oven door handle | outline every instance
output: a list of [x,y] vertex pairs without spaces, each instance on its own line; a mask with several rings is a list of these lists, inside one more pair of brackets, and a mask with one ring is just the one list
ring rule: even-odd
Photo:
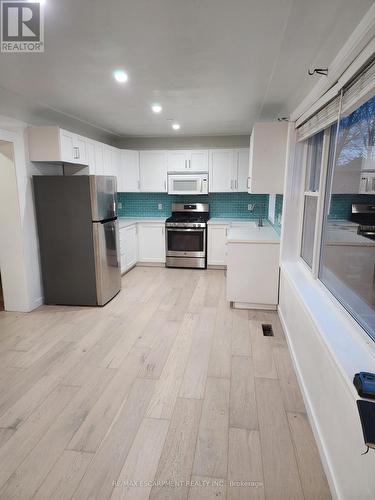
[[180,231],[187,232],[204,232],[205,230],[205,228],[172,228],[166,227],[167,231],[172,232],[182,232]]

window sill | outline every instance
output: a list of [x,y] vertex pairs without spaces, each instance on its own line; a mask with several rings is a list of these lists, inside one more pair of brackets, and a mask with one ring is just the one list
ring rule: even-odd
[[359,397],[353,385],[354,374],[360,371],[375,372],[375,343],[358,324],[320,281],[313,278],[310,271],[299,262],[282,263],[282,271],[293,286],[301,300],[302,305],[311,318],[333,360],[347,383],[350,391],[355,399]]

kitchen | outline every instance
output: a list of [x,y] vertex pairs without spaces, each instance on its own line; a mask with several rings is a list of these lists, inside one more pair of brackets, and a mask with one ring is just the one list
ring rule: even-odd
[[[374,164],[375,96],[375,9],[370,0],[354,7],[348,0],[338,0],[313,6],[308,2],[210,2],[206,5],[112,1],[106,6],[48,0],[12,9],[29,9],[30,17],[39,12],[46,50],[35,53],[9,53],[10,41],[2,45],[0,87],[0,278],[4,307],[0,314],[0,499],[88,498],[197,499],[214,498],[315,499],[373,498],[373,390],[375,322]],[[86,24],[88,8],[93,13],[91,25]]]
[[[232,225],[251,230],[252,238],[259,242],[264,240],[263,235],[267,230],[278,244],[281,212],[277,214],[279,224],[274,230],[268,220],[269,196],[262,194],[266,190],[275,192],[270,202],[276,204],[276,193],[282,194],[286,151],[288,123],[271,123],[255,124],[251,148],[194,150],[149,150],[145,151],[123,150],[95,142],[56,127],[33,127],[28,130],[29,159],[36,164],[56,163],[61,174],[72,176],[102,175],[116,177],[118,198],[119,232],[121,272],[125,273],[138,263],[191,268],[226,267],[226,242],[231,240]],[[43,176],[34,180],[35,195],[38,211],[40,238],[45,235],[45,245],[41,250],[43,255],[51,252],[50,239],[56,240],[61,233],[62,221],[56,225],[59,215],[68,216],[63,212],[73,189],[72,183],[62,194],[63,179],[53,179],[48,183]],[[64,228],[64,240],[56,248],[56,254],[48,257],[59,264],[61,282],[57,287],[68,289],[63,301],[45,295],[46,304],[92,305],[92,301],[75,302],[69,295],[69,289],[77,292],[77,283],[67,281],[67,274],[69,268],[74,276],[82,267],[82,263],[74,273],[69,248],[77,238],[77,234],[72,235],[72,242],[67,241],[68,226]],[[278,291],[278,248],[272,266],[266,259],[262,265],[262,272],[272,267],[268,281],[270,289],[262,292],[264,298],[247,297],[245,292],[230,291],[228,298],[231,302],[257,304],[257,308],[276,308]],[[57,269],[44,267],[41,259],[45,292],[48,279],[57,280]],[[256,289],[254,279],[248,278],[248,293]],[[272,165],[273,184],[268,181],[267,165]],[[112,212],[102,215],[102,219],[110,220],[116,214]],[[70,260],[66,256],[66,269],[62,268],[62,255],[70,255]],[[41,181],[45,184],[45,195],[39,194]],[[262,155],[267,140],[273,145]],[[43,214],[48,214],[48,221],[42,226]],[[231,265],[228,270],[228,282],[231,281],[232,269]],[[63,197],[59,206],[56,201],[60,193]],[[172,211],[172,217],[165,218],[161,214],[169,215]],[[43,203],[47,196],[51,201]],[[78,191],[75,197],[82,198]],[[132,193],[130,200],[126,193]],[[114,297],[115,291],[107,299]],[[115,200],[107,203],[117,204]],[[50,184],[56,181],[56,187]]]

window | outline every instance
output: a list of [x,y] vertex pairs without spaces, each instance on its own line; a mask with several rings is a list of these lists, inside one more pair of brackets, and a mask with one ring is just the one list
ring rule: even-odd
[[313,256],[314,240],[316,224],[317,202],[317,197],[313,196],[305,196],[304,216],[303,223],[301,254],[302,257],[311,269],[312,268]]
[[297,136],[304,146],[305,179],[303,186],[303,213],[300,254],[315,278],[319,279],[369,335],[375,341],[375,63],[370,65],[337,96],[316,114],[298,128]]
[[[366,331],[375,340],[375,235],[365,226],[375,225],[375,213],[368,209],[375,205],[375,195],[362,192],[360,179],[367,176],[366,170],[375,168],[374,158],[375,146],[375,96],[351,112],[348,112],[340,117],[335,155],[330,155],[327,178],[322,242],[319,278]],[[353,215],[352,210],[354,204],[359,213]],[[361,210],[369,212],[361,214]],[[336,139],[335,133],[332,138]]]
[[322,164],[322,156],[324,132],[320,132],[307,140],[305,145],[306,149],[306,168],[305,181],[304,204],[304,211],[302,233],[301,252],[301,256],[308,266],[312,268],[317,211],[321,168]]
[[322,154],[323,140],[324,132],[322,131],[308,139],[307,144],[307,163],[306,172],[305,187],[305,191],[310,192],[318,192],[319,190],[320,174],[321,170]]

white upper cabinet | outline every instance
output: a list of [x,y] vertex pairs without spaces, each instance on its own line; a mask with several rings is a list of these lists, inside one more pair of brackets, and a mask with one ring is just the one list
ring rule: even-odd
[[249,159],[249,148],[240,148],[238,149],[216,149],[210,150],[209,188],[209,192],[247,192],[247,183]]
[[209,166],[209,159],[208,150],[191,150],[190,153],[189,166],[190,170],[195,171],[197,171],[208,172]]
[[[60,137],[60,152],[61,150],[60,157],[61,161],[66,162],[75,163],[76,155],[74,143],[74,134],[64,130],[60,129],[59,133]],[[31,161],[34,161],[33,158],[30,158]],[[37,161],[39,160],[34,160]]]
[[188,170],[189,166],[189,151],[181,150],[171,150],[167,152],[168,173],[169,172],[184,171]]
[[[284,169],[279,175],[269,166],[280,165],[284,168],[286,149],[286,135],[287,124],[274,123],[270,124],[256,124],[251,140],[252,154],[249,161],[249,150],[245,148],[200,150],[146,150],[142,151],[122,150],[84,137],[54,126],[28,128],[29,146],[29,161],[71,164],[70,170],[74,175],[79,174],[102,175],[117,176],[118,192],[167,192],[167,172],[209,172],[209,192],[251,192],[264,193],[281,192],[276,184],[282,185]],[[257,125],[278,127],[277,141],[272,134],[267,144],[262,144],[269,160],[263,160],[261,139],[267,134],[259,129]],[[283,149],[282,162],[280,158],[280,149]],[[280,134],[280,127],[285,131],[284,135]],[[280,137],[285,140],[283,144]],[[273,161],[269,159],[273,155]]]
[[82,165],[88,165],[86,146],[88,139],[55,126],[47,126],[43,127],[28,127],[29,155],[30,161],[41,162],[63,162]]
[[118,149],[113,147],[111,151],[111,173],[110,175],[116,176],[117,180],[117,190],[118,192],[122,191],[123,178],[122,174],[121,163],[121,151]]
[[121,182],[119,186],[119,191],[126,192],[140,192],[140,183],[139,160],[139,152],[132,150],[121,150]]
[[112,147],[110,146],[104,145],[103,150],[103,175],[112,175]]
[[248,182],[248,192],[257,194],[272,193],[270,194],[283,193],[284,177],[287,148],[288,122],[255,123],[251,136],[250,143],[250,152]]
[[199,171],[204,172],[208,172],[208,150],[170,150],[167,152],[168,162],[168,172],[191,171],[197,172]]
[[235,150],[235,162],[237,166],[236,176],[235,183],[235,192],[248,192],[247,182],[249,166],[249,148],[244,148]]
[[86,138],[76,134],[74,134],[74,142],[73,147],[75,163],[76,163],[84,165],[88,165],[87,152],[87,142],[90,140]]
[[233,192],[234,188],[234,175],[236,168],[234,149],[214,149],[209,151],[209,192]]
[[99,175],[115,176],[117,179],[117,189],[119,192],[122,188],[123,180],[121,164],[121,150],[111,146],[103,145],[103,164],[102,171]]
[[89,140],[87,140],[86,147],[86,152],[87,162],[89,169],[89,174],[92,175],[96,175],[96,171],[95,150],[95,141]]
[[97,142],[95,142],[95,171],[96,175],[104,175],[104,144]]
[[152,151],[140,151],[140,161],[139,165],[140,173],[140,188],[142,192],[167,192],[167,151],[159,150]]

